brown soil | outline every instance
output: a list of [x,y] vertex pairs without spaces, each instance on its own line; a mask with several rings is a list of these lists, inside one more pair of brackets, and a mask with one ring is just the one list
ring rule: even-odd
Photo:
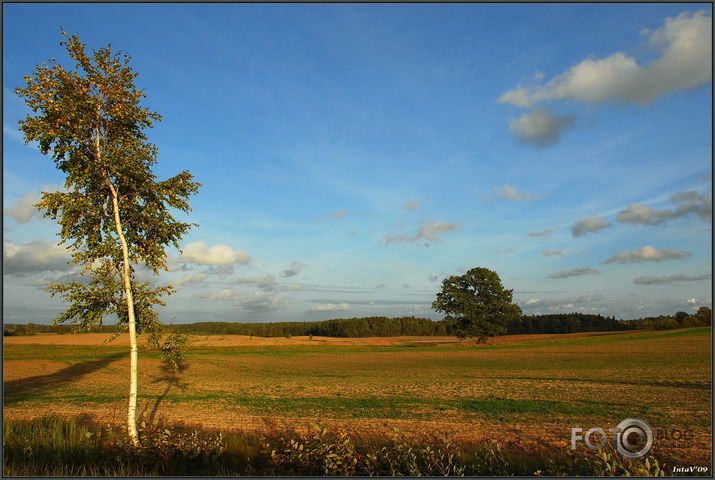
[[[343,338],[314,336],[312,340],[307,336],[295,336],[290,338],[278,337],[253,337],[241,335],[195,335],[194,346],[220,346],[225,347],[240,346],[315,345],[388,346],[409,344],[441,346],[451,346],[463,344],[473,346],[473,341],[469,340],[460,341],[453,336],[411,336],[389,337]],[[101,345],[111,335],[103,333],[60,334],[45,333],[31,336],[3,337],[4,344],[78,345]],[[624,332],[614,331],[607,332],[587,332],[567,334],[543,334],[507,335],[488,339],[487,345],[500,345],[561,338],[586,337],[593,336],[619,334]],[[128,334],[122,334],[111,343],[111,345],[129,345]],[[140,336],[139,343],[146,344],[146,339]]]

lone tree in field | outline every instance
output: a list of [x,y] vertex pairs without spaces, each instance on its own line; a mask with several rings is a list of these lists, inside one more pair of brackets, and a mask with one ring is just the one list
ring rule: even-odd
[[180,239],[194,224],[178,222],[172,215],[171,209],[189,212],[188,197],[197,192],[200,186],[186,170],[165,181],[158,181],[151,168],[156,162],[157,148],[147,140],[145,132],[161,116],[139,104],[145,94],[133,84],[137,75],[129,66],[129,56],[111,52],[111,46],[99,48],[88,55],[78,37],[62,32],[65,38],[61,43],[76,63],[72,69],[65,69],[53,59],[47,64],[37,66],[33,76],[25,76],[26,87],[15,89],[33,111],[19,124],[26,142],[38,141],[41,153],[51,155],[58,169],[66,174],[65,191],[43,192],[38,208],[61,225],[60,243],[68,244],[74,263],[83,266],[83,282],[49,283],[50,294],[63,296],[71,305],[53,323],[72,322],[83,328],[101,324],[105,315],[116,314],[123,330],[128,330],[130,341],[130,383],[128,409],[128,435],[135,445],[139,444],[136,422],[137,378],[137,333],[146,333],[150,343],[174,363],[181,357],[179,348],[186,339],[175,335],[164,336],[154,305],[166,305],[160,298],[173,292],[171,285],[154,288],[148,283],[135,280],[136,267],[143,264],[156,275],[167,268],[166,248],[171,244],[178,248]]
[[504,333],[510,320],[519,318],[522,314],[520,307],[512,302],[512,291],[504,288],[497,273],[485,268],[477,267],[460,276],[451,276],[443,280],[441,292],[437,293],[436,299],[431,306],[435,311],[445,313],[444,321],[453,328],[460,339],[468,338],[475,338],[479,341],[485,341],[488,337]]

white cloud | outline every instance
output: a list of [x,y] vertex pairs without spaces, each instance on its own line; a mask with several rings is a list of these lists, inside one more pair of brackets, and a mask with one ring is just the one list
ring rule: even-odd
[[676,205],[676,209],[654,209],[650,206],[638,204],[631,204],[617,214],[616,221],[622,223],[626,223],[648,225],[658,225],[677,218],[685,217],[695,214],[703,220],[711,220],[712,216],[712,192],[708,192],[704,195],[692,190],[677,192],[669,197],[671,202]]
[[202,272],[197,272],[199,273],[190,274],[179,278],[170,283],[174,285],[185,286],[196,284],[202,282],[207,278],[207,274]]
[[246,264],[251,261],[251,257],[246,251],[236,250],[227,245],[218,245],[210,247],[203,241],[189,243],[183,247],[180,259],[185,262],[203,265],[230,265],[238,263],[242,264]]
[[596,215],[588,217],[579,220],[572,225],[571,230],[573,237],[579,237],[591,232],[595,233],[606,228],[612,227],[610,223],[609,223],[602,217]]
[[272,275],[264,275],[266,276],[244,277],[239,277],[228,280],[230,284],[245,284],[261,286],[265,286],[270,285],[275,283],[275,277]]
[[528,236],[536,238],[543,237],[549,237],[552,235],[553,231],[552,229],[544,229],[546,230],[538,231],[533,231],[528,233]]
[[509,128],[512,134],[520,141],[537,146],[547,146],[552,145],[560,139],[562,133],[574,123],[575,117],[571,115],[562,117],[556,115],[544,108],[536,108],[531,112],[525,113],[510,122]]
[[282,276],[287,278],[292,277],[298,275],[303,268],[307,267],[307,265],[299,261],[293,261],[287,269],[283,271]]
[[328,311],[341,311],[348,310],[349,306],[347,303],[342,303],[336,304],[331,303],[327,304],[317,305],[310,310],[324,312]]
[[556,256],[561,257],[565,255],[564,250],[565,249],[553,249],[547,248],[542,251],[543,256]]
[[420,203],[416,201],[410,201],[401,208],[412,211],[417,210],[419,207],[420,209]]
[[669,248],[658,250],[654,247],[650,245],[645,246],[631,251],[619,251],[613,256],[603,261],[604,264],[617,263],[640,263],[650,261],[659,262],[672,259],[683,259],[692,256],[692,253]]
[[712,58],[712,20],[703,10],[693,13],[684,12],[676,17],[667,18],[664,26],[653,32],[648,32],[648,44],[660,51],[660,57],[646,66],[639,65],[635,57],[622,52],[617,52],[605,58],[599,59],[588,58],[573,66],[566,72],[553,78],[544,85],[530,88],[518,87],[501,95],[499,102],[525,107],[547,100],[570,99],[587,102],[609,102],[647,104],[659,96],[675,91],[694,88],[711,82]]
[[239,307],[250,312],[258,313],[276,310],[286,306],[286,302],[284,298],[280,297],[277,293],[268,291],[261,291],[248,294],[244,294],[229,288],[216,293],[200,295],[201,297],[211,300],[216,300],[230,302]]
[[4,209],[4,214],[11,217],[19,223],[26,223],[30,221],[34,215],[39,213],[39,210],[33,205],[40,201],[41,197],[40,192],[34,191],[30,191],[21,197],[15,200],[9,208]]
[[460,225],[456,223],[434,222],[423,222],[417,232],[411,235],[404,234],[399,234],[395,235],[389,234],[384,239],[386,244],[398,242],[434,241],[438,241],[441,234],[457,229]]
[[340,210],[331,215],[331,218],[336,219],[343,217],[346,213],[347,215],[347,211],[343,210]]
[[17,244],[6,239],[3,243],[3,274],[11,275],[14,274],[22,275],[46,271],[69,271],[73,268],[67,263],[70,259],[69,253],[66,247],[60,246],[54,243],[48,242],[41,240],[37,240],[24,244]]
[[711,274],[707,273],[708,274],[697,275],[675,274],[658,277],[652,277],[646,276],[634,278],[632,283],[640,285],[661,285],[679,282],[685,282],[705,280],[713,278]]
[[517,201],[535,200],[536,199],[543,198],[547,195],[541,194],[533,194],[525,190],[518,190],[515,185],[506,185],[502,187],[496,187],[495,189],[501,196],[510,200]]
[[575,276],[579,276],[595,274],[599,274],[599,271],[591,267],[581,267],[577,268],[559,271],[548,275],[547,278],[556,279],[566,278]]

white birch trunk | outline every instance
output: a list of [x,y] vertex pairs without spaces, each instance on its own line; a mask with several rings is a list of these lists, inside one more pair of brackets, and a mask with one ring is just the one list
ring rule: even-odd
[[123,231],[118,203],[117,192],[110,183],[116,229],[121,243],[123,256],[123,279],[127,303],[128,319],[128,325],[130,345],[130,382],[127,424],[128,434],[132,442],[135,446],[139,445],[138,434],[136,424],[137,383],[138,353],[136,331],[136,325],[133,298],[131,287],[129,258],[127,243]]
[[[138,363],[138,351],[136,333],[136,324],[130,274],[130,266],[127,242],[123,230],[118,201],[118,192],[107,173],[105,180],[111,193],[116,230],[121,244],[123,257],[123,280],[127,304],[129,338],[130,342],[130,380],[127,421],[127,431],[131,442],[136,446],[140,446],[136,422],[136,410],[138,383],[137,377]],[[97,161],[101,160],[102,153],[100,143],[101,134],[99,125],[95,130],[95,152]],[[97,112],[97,118],[100,119],[101,105]]]

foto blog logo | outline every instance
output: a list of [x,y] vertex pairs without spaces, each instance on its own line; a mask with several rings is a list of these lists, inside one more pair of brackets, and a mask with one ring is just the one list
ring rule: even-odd
[[[625,457],[635,459],[646,455],[652,446],[653,442],[653,431],[647,423],[639,419],[633,418],[629,418],[620,422],[616,427],[608,428],[608,431],[614,434],[614,440],[616,451],[621,455]],[[587,430],[584,435],[582,428],[574,427],[571,430],[571,450],[576,449],[576,445],[578,441],[583,441],[589,449],[598,450],[604,447],[608,442],[608,437],[604,429],[597,427],[593,427]]]

